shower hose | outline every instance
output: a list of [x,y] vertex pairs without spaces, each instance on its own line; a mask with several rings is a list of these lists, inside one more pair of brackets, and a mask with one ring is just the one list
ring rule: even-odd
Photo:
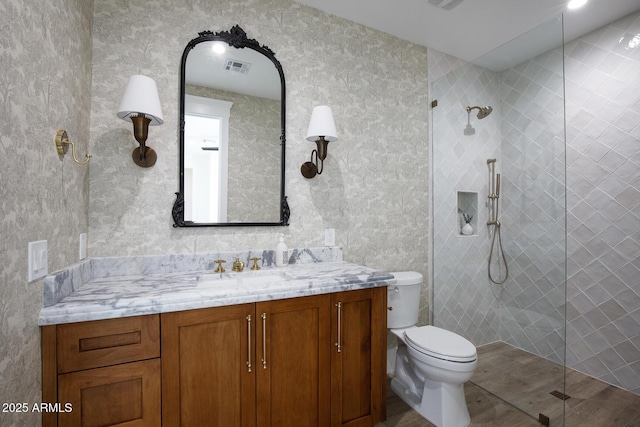
[[[502,284],[506,282],[509,273],[501,237],[501,225],[499,221],[496,221],[494,225],[493,235],[491,245],[490,253],[488,261],[488,274],[490,281],[496,284]],[[499,257],[497,261],[498,267],[502,263],[504,266],[504,278],[497,280],[493,277],[491,267],[494,254],[494,249],[496,246],[496,237],[498,241],[498,244],[496,249],[499,253],[498,254]]]

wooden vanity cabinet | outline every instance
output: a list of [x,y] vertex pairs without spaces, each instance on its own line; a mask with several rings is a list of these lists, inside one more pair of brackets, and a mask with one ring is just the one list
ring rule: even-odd
[[332,318],[332,341],[334,345],[331,357],[331,427],[370,427],[386,419],[386,287],[350,291],[332,294],[332,304],[335,314]]
[[71,402],[74,410],[69,413],[43,413],[43,426],[199,427],[204,426],[239,427],[339,427],[371,427],[385,418],[386,376],[386,287],[328,294],[143,316],[42,327],[43,368],[43,402]]
[[218,426],[241,427],[255,426],[255,334],[255,303],[167,313],[162,314],[162,426]]
[[330,426],[330,333],[331,315],[329,294],[257,303],[256,310],[260,322],[256,324],[257,335],[256,346],[257,426],[288,427],[313,426],[324,427]]
[[162,314],[162,364],[163,427],[198,427],[203,425],[226,427],[270,426],[278,427],[329,426],[330,360],[329,348],[330,306],[330,295],[315,296]]
[[227,427],[270,426],[277,427],[324,426],[371,427],[385,418],[386,376],[386,288],[372,288],[338,293],[162,314],[162,406],[164,427],[220,426]]
[[59,405],[56,412],[43,412],[43,426],[86,427],[99,426],[155,427],[160,425],[160,332],[159,315],[151,315],[47,326],[42,327],[43,393],[43,402]]

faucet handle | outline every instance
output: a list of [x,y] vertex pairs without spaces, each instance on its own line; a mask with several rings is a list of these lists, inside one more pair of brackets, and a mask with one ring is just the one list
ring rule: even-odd
[[214,263],[217,263],[218,265],[216,269],[213,271],[216,273],[221,273],[225,272],[224,267],[223,269],[222,264],[226,262],[226,260],[218,259],[219,260],[214,260]]
[[249,259],[252,261],[253,261],[253,263],[251,267],[251,270],[259,270],[260,268],[256,262],[262,259],[259,257],[254,257]]

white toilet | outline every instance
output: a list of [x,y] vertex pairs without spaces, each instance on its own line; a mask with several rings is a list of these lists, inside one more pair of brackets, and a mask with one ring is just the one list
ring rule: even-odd
[[[389,286],[388,291],[388,316],[387,325],[391,332],[398,337],[398,346],[395,354],[394,371],[390,388],[411,407],[432,423],[439,427],[465,427],[469,425],[470,419],[464,394],[464,383],[471,379],[477,364],[477,354],[475,346],[464,338],[452,332],[433,326],[416,327],[419,311],[419,298],[423,276],[416,272],[393,272],[398,284]],[[392,353],[388,359],[394,358]]]

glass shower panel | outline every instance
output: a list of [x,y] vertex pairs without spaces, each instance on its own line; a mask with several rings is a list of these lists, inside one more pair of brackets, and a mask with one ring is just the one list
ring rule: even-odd
[[[438,105],[432,109],[433,287],[433,324],[467,337],[478,349],[478,367],[471,382],[523,411],[544,424],[559,426],[564,425],[565,307],[566,299],[566,251],[564,79],[562,18],[558,17],[524,34],[473,62],[449,61],[457,67],[432,83],[432,94]],[[460,232],[469,215],[458,207],[460,193],[478,194],[474,234],[466,235]],[[467,107],[493,107],[491,114],[478,116],[475,109],[469,115]],[[492,264],[501,262],[501,246],[506,265],[492,265],[493,280],[488,279],[490,253]],[[500,177],[496,192],[497,173]]]

